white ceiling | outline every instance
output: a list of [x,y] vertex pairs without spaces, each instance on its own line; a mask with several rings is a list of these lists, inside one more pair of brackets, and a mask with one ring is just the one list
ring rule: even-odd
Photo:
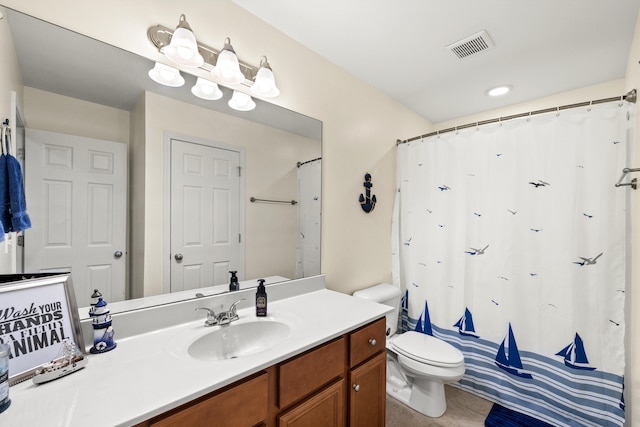
[[[237,4],[309,48],[432,122],[436,123],[596,84],[624,78],[632,39],[640,5],[640,0],[447,0],[233,0]],[[492,48],[461,60],[445,47],[485,29],[496,45]],[[513,90],[502,98],[490,98],[484,93],[491,87],[504,84],[513,85]]]

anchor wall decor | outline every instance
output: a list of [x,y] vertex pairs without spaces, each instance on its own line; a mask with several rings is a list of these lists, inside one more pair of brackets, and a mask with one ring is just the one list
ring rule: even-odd
[[371,194],[371,188],[373,185],[371,182],[371,176],[368,172],[364,175],[365,180],[363,184],[365,188],[365,196],[361,193],[359,197],[359,201],[363,210],[367,213],[370,213],[374,209],[376,202],[376,196]]

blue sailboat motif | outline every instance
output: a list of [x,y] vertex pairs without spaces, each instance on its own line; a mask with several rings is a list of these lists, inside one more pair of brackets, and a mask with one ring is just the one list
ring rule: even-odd
[[510,322],[509,324],[508,337],[507,335],[503,340],[496,355],[495,360],[496,365],[507,372],[522,378],[532,378],[532,375],[524,371],[523,367]]
[[415,329],[415,331],[429,335],[433,335],[428,307],[427,300],[425,300],[425,308],[417,322]]
[[589,362],[586,355],[582,338],[576,332],[574,341],[555,354],[564,358],[564,362],[566,366],[576,369],[585,370],[595,370],[596,368],[589,365]]
[[474,337],[475,338],[479,338],[479,334],[476,334],[471,312],[470,312],[468,308],[465,308],[465,313],[453,326],[458,328],[459,335]]

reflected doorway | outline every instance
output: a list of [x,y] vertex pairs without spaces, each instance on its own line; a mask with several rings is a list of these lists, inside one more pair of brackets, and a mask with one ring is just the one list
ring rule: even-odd
[[238,270],[240,278],[243,270],[244,258],[240,219],[241,201],[240,195],[241,177],[241,153],[229,147],[218,146],[175,138],[171,138],[170,229],[170,291],[175,292],[228,283],[230,270]]

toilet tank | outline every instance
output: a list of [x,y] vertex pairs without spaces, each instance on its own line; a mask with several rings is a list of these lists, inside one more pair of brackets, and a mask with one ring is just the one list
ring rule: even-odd
[[393,307],[393,311],[386,314],[386,330],[387,336],[394,335],[397,329],[399,310],[401,292],[399,287],[389,284],[383,283],[354,292],[353,296]]

